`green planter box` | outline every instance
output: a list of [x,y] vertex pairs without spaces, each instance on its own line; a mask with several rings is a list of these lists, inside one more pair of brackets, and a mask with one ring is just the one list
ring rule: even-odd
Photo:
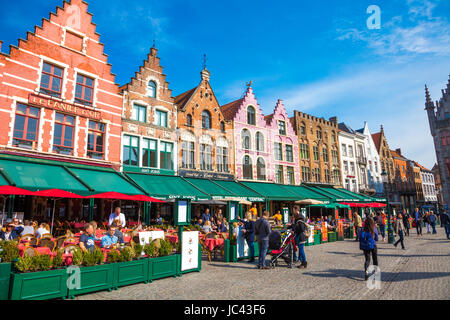
[[235,245],[231,245],[230,243],[230,252],[229,261],[232,262],[237,262],[237,246]]
[[148,283],[148,258],[140,258],[142,259],[132,261],[113,263],[113,287],[116,288],[127,285],[143,282]]
[[40,300],[60,298],[65,298],[67,295],[67,273],[66,268],[53,270],[36,272],[22,273],[12,273],[11,282],[11,300]]
[[258,242],[255,241],[254,244],[254,257],[257,258],[259,257],[259,249]]
[[0,300],[8,300],[9,298],[9,294],[11,275],[12,267],[12,263],[8,262],[3,262],[5,263],[0,263]]
[[[116,263],[109,263],[111,264],[106,264],[79,268],[80,275],[79,288],[68,288],[68,297],[73,298],[77,295],[105,290],[111,290],[114,286],[114,268]],[[74,283],[69,282],[68,286],[72,285],[76,285],[75,280]]]
[[225,262],[229,262],[230,260],[230,240],[226,239],[224,241],[224,252],[223,261]]
[[337,240],[337,236],[336,232],[328,232],[328,242],[335,242]]
[[148,258],[148,279],[151,283],[153,280],[172,276],[175,277],[178,275],[178,271],[179,269],[178,264],[181,263],[180,254],[175,254],[167,256],[154,258]]
[[314,245],[319,245],[321,242],[321,234],[314,234]]

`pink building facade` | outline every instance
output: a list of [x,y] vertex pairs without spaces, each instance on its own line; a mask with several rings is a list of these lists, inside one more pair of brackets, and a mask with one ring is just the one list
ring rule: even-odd
[[298,138],[287,115],[285,108],[281,100],[279,99],[275,107],[274,113],[265,117],[266,122],[267,124],[269,144],[271,151],[269,160],[272,167],[271,170],[273,173],[273,181],[282,184],[289,184],[296,185],[300,184],[299,155],[298,144]]
[[263,114],[251,87],[249,85],[244,96],[245,97],[229,103],[221,107],[224,117],[228,120],[232,120],[233,124],[233,131],[235,150],[234,155],[235,173],[237,180],[262,181],[273,181],[273,168],[271,152],[272,152],[272,145],[269,138],[270,132]]

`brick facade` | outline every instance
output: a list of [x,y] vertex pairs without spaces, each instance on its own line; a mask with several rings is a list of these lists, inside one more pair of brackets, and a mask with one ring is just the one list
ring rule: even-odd
[[[157,49],[153,47],[141,66],[129,83],[120,88],[124,97],[122,127],[122,166],[125,171],[138,171],[156,173],[174,174],[177,169],[177,137],[176,133],[177,123],[177,112],[171,90],[167,81],[157,53]],[[130,138],[138,142],[136,162],[132,158],[134,150],[130,150]],[[167,145],[171,145],[170,164],[168,160]],[[139,110],[144,112],[144,119],[140,118]],[[149,146],[155,149],[148,149]]]
[[[42,26],[36,26],[33,32],[28,32],[26,39],[19,39],[19,46],[11,46],[9,54],[0,53],[0,125],[3,129],[0,136],[0,147],[3,151],[61,159],[72,161],[88,160],[91,164],[119,166],[120,156],[122,98],[103,49],[103,44],[99,42],[99,35],[96,31],[96,27],[91,21],[92,15],[87,12],[87,4],[80,0],[73,0],[69,2],[64,2],[63,7],[57,7],[56,13],[50,13],[49,19],[42,19]],[[72,136],[68,133],[64,138],[68,139],[62,148],[55,145],[55,122],[66,114],[66,121],[72,122]],[[99,122],[98,129],[104,127],[103,139],[97,138],[91,133],[90,147],[94,152],[88,152],[88,129]],[[34,119],[23,117],[24,111],[37,116]],[[79,81],[87,86],[79,86]],[[102,152],[94,153],[100,150],[102,144]],[[53,76],[48,76],[49,71]]]

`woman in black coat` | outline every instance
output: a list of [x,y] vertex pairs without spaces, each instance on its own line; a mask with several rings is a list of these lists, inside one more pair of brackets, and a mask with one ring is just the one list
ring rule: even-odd
[[306,256],[304,250],[304,246],[307,240],[307,239],[304,233],[306,229],[310,227],[307,225],[303,216],[299,215],[295,220],[294,232],[296,241],[299,251],[299,261],[302,263],[297,267],[302,269],[307,267],[307,263]]
[[242,222],[244,223],[242,231],[244,232],[245,236],[249,249],[249,256],[250,258],[248,262],[252,264],[255,260],[254,248],[255,234],[255,222],[253,221],[253,217],[251,212],[246,212],[245,218],[247,219]]

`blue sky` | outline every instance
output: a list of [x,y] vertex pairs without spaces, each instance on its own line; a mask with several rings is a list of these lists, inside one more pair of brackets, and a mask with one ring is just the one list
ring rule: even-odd
[[[421,163],[431,169],[436,160],[432,141],[424,108],[424,83],[428,84],[433,100],[439,99],[447,83],[450,70],[450,2],[444,0],[330,1],[210,1],[92,0],[87,2],[99,32],[118,84],[125,84],[139,67],[155,39],[164,70],[175,96],[197,85],[199,81],[203,54],[207,54],[207,67],[212,72],[211,83],[221,104],[240,98],[245,90],[245,83],[252,79],[254,91],[264,112],[271,113],[278,98],[283,99],[290,116],[295,109],[327,118],[335,115],[355,129],[361,128],[366,120],[372,132],[377,132],[382,123],[391,148],[401,148],[404,155]],[[62,0],[22,0],[14,1],[0,0],[0,40],[4,41],[2,51],[6,53],[8,44],[14,44],[45,17],[62,4]],[[365,11],[372,3],[381,7],[381,29],[369,30],[365,24],[369,16]]]

